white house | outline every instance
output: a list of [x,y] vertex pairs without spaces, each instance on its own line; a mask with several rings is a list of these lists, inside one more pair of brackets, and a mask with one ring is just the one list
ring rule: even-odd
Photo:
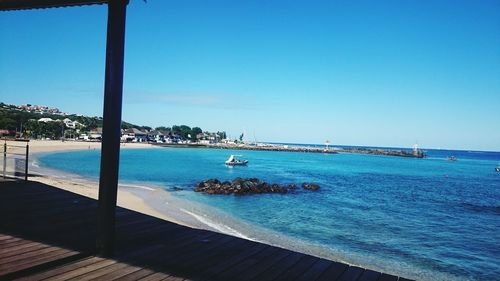
[[37,122],[43,122],[45,123],[52,122],[56,121],[50,118],[41,118],[37,120],[39,121]]
[[164,134],[159,131],[155,130],[148,132],[147,135],[148,141],[160,142],[164,142],[165,137]]
[[66,127],[68,128],[75,129],[81,126],[83,126],[83,124],[82,124],[77,121],[72,121],[71,119],[67,118],[66,117],[63,121]]
[[139,130],[135,128],[131,128],[126,130],[125,130],[123,135],[122,136],[122,141],[142,142],[146,142],[147,140],[147,133]]

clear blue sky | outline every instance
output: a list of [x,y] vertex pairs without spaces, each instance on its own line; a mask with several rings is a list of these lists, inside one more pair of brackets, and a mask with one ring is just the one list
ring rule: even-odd
[[[206,130],[226,130],[233,138],[245,130],[252,141],[254,133],[258,141],[321,143],[328,139],[337,144],[411,147],[416,141],[423,147],[491,150],[500,151],[500,1],[415,0],[401,1],[226,1],[154,0],[144,1],[132,0],[128,8],[127,21],[123,120],[150,126],[179,124],[196,125]],[[104,73],[106,6],[8,12],[0,12],[0,101],[17,104],[31,103],[55,106],[66,112],[101,116]]]

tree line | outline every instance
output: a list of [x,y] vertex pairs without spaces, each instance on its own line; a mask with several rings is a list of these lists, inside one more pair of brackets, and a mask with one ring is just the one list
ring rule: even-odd
[[[62,115],[46,113],[37,113],[19,109],[12,105],[0,103],[0,130],[5,130],[10,131],[8,135],[12,136],[21,135],[27,138],[43,138],[60,139],[61,137],[70,138],[76,137],[80,134],[89,132],[102,127],[103,122],[102,117],[92,117],[72,114],[68,115]],[[154,129],[166,135],[177,135],[184,139],[195,141],[198,135],[204,132],[200,127],[190,127],[186,125],[174,125],[170,127],[160,126]],[[122,121],[121,126],[122,129],[129,129],[134,128],[146,132],[153,130],[151,126],[142,126]],[[65,128],[63,121],[66,117],[83,125],[76,130]],[[57,122],[37,122],[41,118],[50,118]],[[226,132],[217,132],[216,135],[222,139],[226,138]]]

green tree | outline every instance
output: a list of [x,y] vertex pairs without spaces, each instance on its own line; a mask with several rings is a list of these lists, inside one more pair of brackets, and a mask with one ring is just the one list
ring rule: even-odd
[[0,119],[0,129],[15,130],[16,128],[16,124],[17,124],[16,120],[13,119],[5,116],[1,118]]
[[191,134],[191,139],[192,141],[196,141],[197,139],[197,135],[203,132],[201,128],[197,127],[193,127],[191,130],[190,136]]
[[226,137],[226,132],[224,131],[222,132],[217,132],[216,134],[218,135],[219,139],[226,139],[227,135]]
[[39,122],[35,121],[37,120],[32,119],[27,121],[24,126],[24,131],[26,135],[26,137],[31,138],[38,138],[38,137],[40,134],[40,127]]
[[167,133],[171,131],[171,128],[170,127],[161,126],[157,127],[154,129],[163,133]]

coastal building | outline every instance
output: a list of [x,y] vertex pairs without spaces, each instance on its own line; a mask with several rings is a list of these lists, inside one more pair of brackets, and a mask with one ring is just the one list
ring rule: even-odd
[[147,142],[147,133],[135,128],[129,128],[131,129],[126,129],[122,134],[121,140],[123,141],[130,142]]
[[63,122],[67,128],[74,129],[76,129],[85,125],[82,124],[77,121],[73,121],[70,119],[69,118],[65,118],[63,121]]
[[164,142],[165,138],[165,135],[161,132],[157,130],[154,130],[147,133],[147,140],[151,142],[155,142],[160,143]]
[[56,121],[50,118],[41,118],[36,121],[41,122],[47,123],[50,122],[52,122]]
[[81,134],[78,136],[78,140],[82,140],[87,141],[89,140],[89,136],[88,135],[84,133],[85,134]]
[[88,135],[88,139],[91,140],[101,140],[102,138],[102,128],[97,128],[95,129],[90,131]]
[[219,134],[216,133],[204,132],[196,135],[196,138],[199,143],[204,144],[210,144],[217,143],[219,142],[221,138],[220,138]]
[[57,108],[56,108],[45,106],[27,104],[25,105],[21,105],[15,106],[17,109],[41,114],[48,114],[61,115],[63,116],[67,114],[63,112],[62,112]]
[[0,129],[0,136],[5,136],[10,134],[10,131],[6,129]]

